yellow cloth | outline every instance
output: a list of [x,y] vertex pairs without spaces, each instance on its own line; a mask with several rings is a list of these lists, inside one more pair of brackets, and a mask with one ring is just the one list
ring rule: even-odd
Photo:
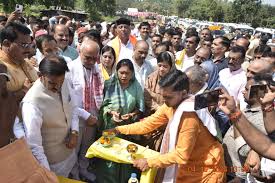
[[8,82],[7,83],[7,89],[10,91],[17,91],[23,88],[26,78],[28,78],[32,84],[34,82],[38,79],[37,71],[36,73],[35,69],[30,64],[24,61],[24,62],[19,65],[15,64],[11,59],[4,51],[0,50],[0,63],[6,65],[7,69],[7,73],[11,76],[11,80]]
[[[118,36],[116,38],[115,37],[113,41],[112,39],[112,43],[111,47],[115,50],[116,56],[116,62],[118,62],[120,51],[121,46],[121,42]],[[131,35],[130,34],[129,39],[130,41],[133,46],[135,46],[135,45],[137,41],[135,37]]]
[[85,183],[81,181],[80,181],[67,178],[61,176],[57,176],[59,181],[59,183]]
[[110,77],[107,71],[102,64],[99,64],[99,67],[101,71],[104,81],[110,79]]
[[[110,76],[105,68],[101,62],[99,65],[99,68],[103,77],[104,81],[109,80],[111,76]],[[115,72],[116,66],[116,63],[114,63],[112,69],[112,76]]]
[[187,50],[183,49],[180,54],[179,58],[175,60],[177,61],[175,62],[177,69],[179,69],[179,70],[183,67],[184,63],[184,59],[186,51]]
[[[112,161],[119,163],[131,164],[132,160],[129,153],[128,153],[126,148],[128,144],[133,144],[132,142],[116,137],[112,140],[112,145],[109,147],[103,147],[98,140],[91,145],[86,154],[86,158],[91,158],[95,157],[100,158],[107,160]],[[155,156],[159,155],[159,153],[150,149],[146,149],[146,148],[137,144],[136,145],[138,146],[138,150],[135,156],[137,159],[142,158],[151,158]],[[156,174],[156,170],[155,167],[141,173],[140,183],[152,183],[154,182],[154,178]]]
[[[194,112],[184,112],[181,119],[181,122],[178,129],[178,136],[175,150],[165,154],[161,154],[147,159],[149,167],[164,168],[172,164],[178,164],[178,168],[176,182],[181,183],[213,182],[218,183],[224,182],[225,175],[225,171],[224,155],[222,146],[217,139],[213,137]],[[152,115],[139,122],[128,125],[115,127],[121,134],[146,134],[163,125],[168,123],[168,121],[172,118],[175,111],[170,107],[169,107],[164,104]]]

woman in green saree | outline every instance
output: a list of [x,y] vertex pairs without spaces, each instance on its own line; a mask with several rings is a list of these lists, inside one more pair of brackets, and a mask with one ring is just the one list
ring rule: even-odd
[[[100,118],[101,124],[99,133],[107,129],[113,128],[119,125],[123,125],[131,123],[138,120],[139,116],[143,113],[145,109],[144,104],[144,96],[143,91],[140,85],[136,79],[134,73],[134,68],[132,62],[128,59],[124,59],[117,63],[116,74],[108,80],[105,81],[104,88],[104,100],[102,106],[100,110]],[[126,183],[132,173],[138,171],[132,165],[122,164],[112,162],[101,159],[98,159],[96,163],[96,170],[97,182],[102,183]],[[133,141],[136,139],[133,137],[119,136],[128,140]]]

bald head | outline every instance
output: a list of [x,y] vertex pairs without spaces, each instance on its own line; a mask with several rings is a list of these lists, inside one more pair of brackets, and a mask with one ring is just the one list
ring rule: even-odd
[[200,47],[202,48],[199,48],[196,52],[194,59],[194,63],[199,65],[200,64],[205,61],[209,59],[211,54],[211,52],[210,48],[204,47]]
[[267,73],[271,72],[273,67],[271,63],[263,59],[258,59],[260,60],[255,60],[251,62],[250,63],[250,64],[247,70],[247,80],[249,80],[253,78],[256,74]]
[[59,30],[68,31],[68,27],[66,25],[62,24],[57,24],[53,27],[53,31],[54,33]]
[[135,46],[133,56],[134,60],[137,64],[141,66],[143,63],[148,54],[149,46],[147,42],[142,40],[140,41],[138,41]]
[[208,78],[208,74],[206,70],[200,66],[199,65],[195,65],[193,66],[188,68],[185,72],[189,80],[190,90],[191,93],[194,94],[198,92],[205,84],[206,83]]
[[100,47],[99,47],[98,43],[91,39],[84,39],[81,45],[80,50],[80,51],[84,49],[94,49],[98,51],[98,52],[100,51]]
[[243,47],[245,50],[246,51],[247,51],[250,43],[249,40],[248,40],[245,38],[241,38],[237,39],[237,40],[235,44],[237,46]]
[[141,47],[145,47],[146,49],[146,46],[149,50],[149,46],[147,42],[143,40],[141,40],[137,41],[137,42],[134,49]]
[[99,46],[95,41],[87,39],[82,42],[80,49],[80,58],[82,63],[85,68],[90,69],[91,69],[98,60],[99,58],[100,47]]

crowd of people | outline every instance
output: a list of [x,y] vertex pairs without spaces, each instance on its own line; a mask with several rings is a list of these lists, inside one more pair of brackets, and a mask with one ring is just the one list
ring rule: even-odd
[[[245,182],[275,182],[275,135],[275,113],[274,109],[275,89],[275,44],[268,46],[266,36],[258,34],[252,36],[241,32],[229,35],[213,37],[211,30],[205,27],[198,32],[195,28],[168,27],[141,22],[136,30],[128,18],[120,18],[104,27],[97,23],[92,22],[86,26],[65,16],[23,18],[19,12],[13,12],[9,17],[0,16],[0,182],[20,182],[58,182],[57,176],[90,182],[105,183],[126,183],[133,172],[138,174],[151,168],[157,168],[156,183],[167,182],[173,183],[224,182],[238,183]],[[122,164],[102,159],[87,159],[85,155],[89,147],[101,136],[104,131],[114,132],[119,137],[160,152],[158,156],[133,160],[133,164]],[[219,90],[219,102],[201,109],[196,109],[195,97],[213,90]]]

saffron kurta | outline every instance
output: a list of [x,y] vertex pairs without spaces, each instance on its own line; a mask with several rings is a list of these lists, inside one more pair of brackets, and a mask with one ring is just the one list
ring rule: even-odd
[[8,82],[7,83],[7,89],[10,91],[17,91],[23,88],[26,78],[28,78],[30,82],[35,82],[38,78],[37,73],[34,68],[30,64],[26,62],[22,62],[21,64],[15,64],[11,59],[4,51],[0,51],[0,63],[6,65],[7,69],[7,73],[11,76],[11,80]]
[[[225,172],[226,170],[224,160],[224,155],[222,146],[217,139],[213,137],[194,112],[184,112],[182,116],[178,131],[178,136],[175,150],[152,158],[147,159],[149,167],[165,168],[173,164],[178,164],[178,168],[176,180],[177,183],[189,183],[210,182],[208,183],[216,182],[220,183],[225,181]],[[145,119],[140,122],[125,126],[120,126],[116,129],[123,134],[144,134],[148,133],[171,120],[175,111],[172,108],[168,107],[164,104],[151,116]]]

